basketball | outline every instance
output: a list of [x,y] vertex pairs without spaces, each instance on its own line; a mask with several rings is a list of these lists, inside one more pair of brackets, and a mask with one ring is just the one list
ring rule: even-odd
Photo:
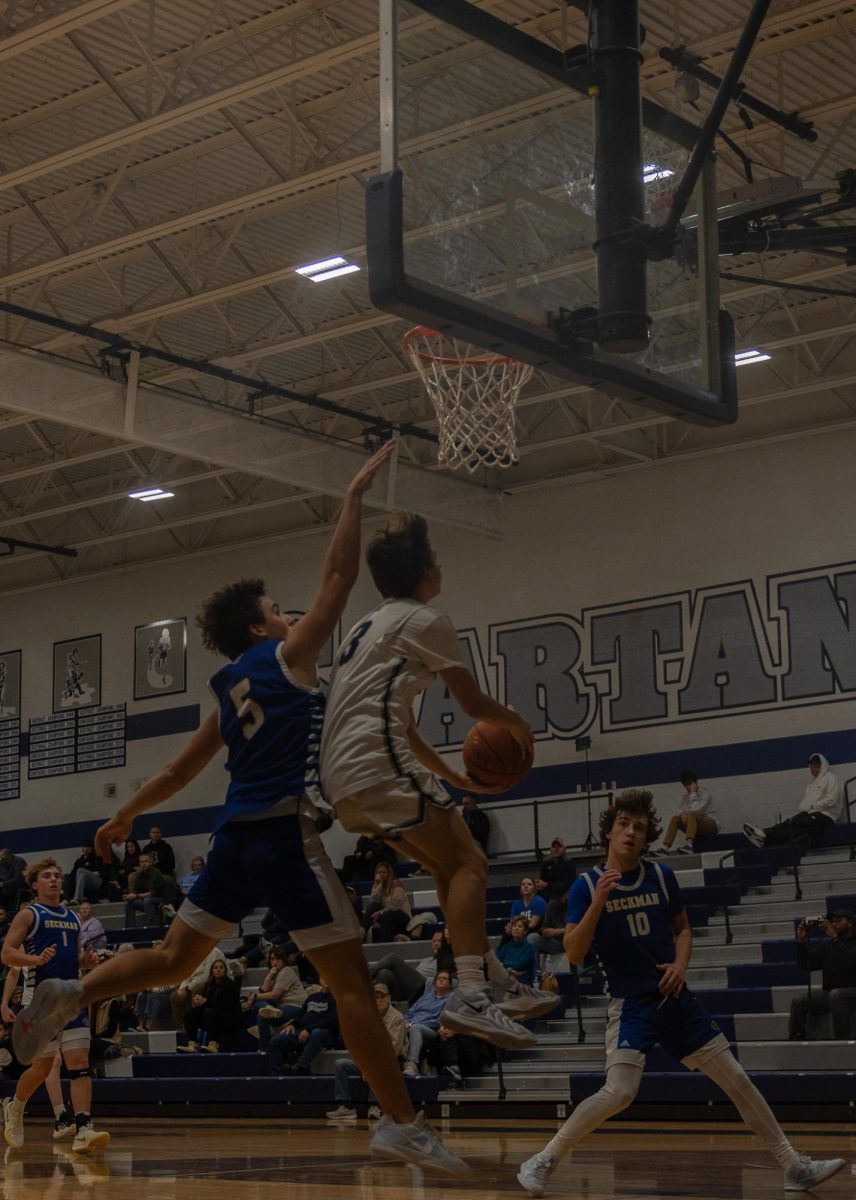
[[484,785],[508,790],[524,779],[532,767],[533,755],[525,753],[507,729],[484,722],[478,722],[468,733],[463,746],[463,759],[466,772],[475,781]]

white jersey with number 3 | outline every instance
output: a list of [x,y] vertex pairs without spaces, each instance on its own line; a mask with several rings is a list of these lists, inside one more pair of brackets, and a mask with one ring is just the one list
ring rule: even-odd
[[464,664],[457,634],[447,615],[411,599],[387,599],[354,626],[344,638],[334,661],[323,729],[320,767],[322,790],[327,801],[334,804],[346,796],[411,773],[425,774],[425,769],[413,755],[406,736],[415,697],[428,686],[439,671]]

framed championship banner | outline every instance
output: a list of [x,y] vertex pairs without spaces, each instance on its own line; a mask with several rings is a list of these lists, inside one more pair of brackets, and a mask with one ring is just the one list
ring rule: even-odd
[[53,666],[53,712],[59,712],[100,705],[101,701],[101,635],[91,635],[54,643]]
[[0,721],[5,720],[20,718],[21,708],[21,662],[22,654],[21,650],[0,652]]
[[187,631],[185,618],[173,618],[155,621],[135,627],[134,666],[134,700],[140,700],[186,691],[186,659]]

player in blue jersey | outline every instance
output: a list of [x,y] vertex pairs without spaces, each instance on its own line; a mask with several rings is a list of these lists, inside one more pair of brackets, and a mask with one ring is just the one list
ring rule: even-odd
[[[11,968],[26,969],[34,999],[49,981],[78,981],[80,965],[80,918],[63,904],[61,897],[63,878],[61,868],[51,857],[30,866],[25,873],[25,880],[35,896],[35,901],[23,908],[14,919],[2,947],[2,962]],[[9,1147],[18,1148],[24,1144],[23,1118],[27,1102],[51,1072],[57,1050],[62,1053],[69,1078],[76,1130],[72,1148],[77,1153],[89,1153],[108,1145],[110,1138],[108,1132],[95,1130],[90,1119],[92,1086],[89,1064],[90,1030],[82,1002],[74,1013],[70,1012],[50,1042],[42,1047],[38,1056],[18,1080],[14,1097],[3,1100],[4,1138]]]
[[374,999],[356,914],[318,836],[318,759],[324,702],[317,675],[317,657],[335,630],[359,570],[362,497],[395,447],[391,441],[365,464],[351,483],[325,559],[320,588],[308,612],[297,621],[282,613],[259,580],[244,580],[221,590],[208,601],[198,619],[206,646],[233,660],[214,674],[211,684],[217,703],[181,755],[150,779],[96,834],[96,847],[107,861],[112,843],[127,841],[135,817],[167,799],[196,777],[226,744],[230,782],[204,869],[172,923],[161,947],[120,955],[90,972],[76,988],[57,986],[46,996],[40,991],[15,1024],[14,1045],[20,1061],[28,1062],[69,1011],[115,995],[174,983],[186,978],[243,917],[260,905],[271,909],[327,982],[337,1002],[339,1024],[346,1045],[385,1112],[370,1144],[373,1152],[450,1174],[469,1174],[467,1165],[447,1151],[434,1131],[417,1118]]
[[644,861],[642,855],[659,833],[659,820],[648,790],[625,791],[601,814],[600,833],[607,850],[606,863],[582,874],[570,888],[564,944],[570,962],[579,965],[593,948],[606,975],[610,999],[606,1037],[606,1083],[598,1092],[580,1103],[545,1149],[522,1164],[517,1179],[531,1195],[543,1196],[559,1160],[605,1120],[629,1105],[637,1093],[648,1052],[658,1043],[689,1068],[701,1070],[728,1095],[747,1124],[759,1136],[783,1170],[785,1191],[806,1191],[833,1175],[845,1165],[843,1158],[815,1162],[794,1150],[763,1097],[738,1063],[716,1023],[686,987],[685,976],[692,950],[692,934],[674,872],[666,865]]

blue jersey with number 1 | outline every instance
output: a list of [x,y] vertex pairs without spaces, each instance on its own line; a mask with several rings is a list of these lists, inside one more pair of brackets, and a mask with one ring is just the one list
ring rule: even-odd
[[28,968],[28,983],[36,985],[50,978],[66,980],[79,978],[79,951],[78,946],[81,923],[77,914],[63,905],[55,907],[34,902],[29,906],[33,917],[33,923],[24,943],[25,953],[38,956],[51,946],[56,952],[48,962],[36,968]]
[[[656,964],[673,962],[675,958],[673,919],[684,908],[675,874],[671,868],[663,864],[642,861],[634,871],[625,873],[611,893],[597,924],[592,945],[606,975],[610,995],[616,998],[627,998],[657,993],[662,975]],[[591,904],[595,888],[604,868],[597,867],[579,876],[568,893],[567,923],[578,924]]]
[[231,777],[223,810],[215,825],[215,831],[232,820],[259,814],[286,798],[308,795],[318,803],[318,761],[325,700],[319,687],[308,687],[294,680],[282,654],[284,643],[271,638],[250,647],[234,662],[222,667],[209,682],[220,706],[220,732],[228,751],[226,769]]

